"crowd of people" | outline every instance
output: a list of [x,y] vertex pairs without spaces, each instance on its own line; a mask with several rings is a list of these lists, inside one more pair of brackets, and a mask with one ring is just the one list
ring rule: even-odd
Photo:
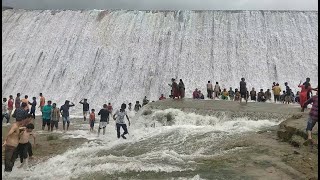
[[[3,146],[5,146],[5,171],[11,171],[16,159],[20,156],[21,167],[27,161],[27,157],[32,157],[32,147],[29,138],[33,136],[35,144],[35,137],[32,132],[34,128],[34,122],[37,103],[37,98],[33,97],[30,103],[26,94],[24,99],[20,99],[20,92],[14,100],[11,94],[7,102],[7,98],[3,98],[2,107],[2,122],[5,117],[8,124],[13,116],[16,120],[12,125],[4,141]],[[295,97],[287,82],[284,83],[285,87],[285,91],[282,90],[279,84],[274,82],[271,89],[274,96],[274,102],[290,103],[295,102],[300,102],[302,112],[309,104],[313,103],[307,125],[308,138],[308,142],[313,143],[311,135],[312,130],[318,120],[318,88],[312,88],[310,82],[310,77],[303,84],[299,83],[300,90]],[[212,99],[218,98],[223,100],[240,101],[245,98],[246,104],[249,98],[253,101],[263,102],[270,101],[272,95],[270,89],[264,92],[262,88],[257,94],[254,88],[249,92],[244,78],[241,78],[239,91],[236,87],[235,92],[231,87],[228,91],[224,87],[222,91],[217,81],[214,87],[209,80],[207,84],[207,98]],[[76,105],[68,100],[59,108],[56,103],[52,103],[49,99],[45,105],[45,99],[42,93],[40,93],[40,100],[39,107],[42,114],[42,131],[47,126],[48,131],[58,130],[58,126],[61,116],[62,118],[63,128],[64,132],[69,130],[70,120],[69,108]],[[128,133],[127,126],[125,120],[126,117],[130,127],[130,121],[126,111],[127,105],[123,103],[120,109],[113,113],[113,106],[109,103],[103,105],[98,113],[100,120],[98,130],[98,137],[102,128],[104,136],[110,117],[114,118],[116,124],[117,138],[121,137],[125,140]],[[94,126],[96,119],[95,109],[91,109],[87,99],[83,99],[79,102],[83,107],[83,120],[86,121],[89,114],[90,132],[94,132]],[[183,99],[185,96],[185,86],[181,78],[178,85],[172,77],[171,91],[170,98],[175,99]],[[134,106],[134,111],[139,111],[142,107],[150,102],[145,95],[142,106],[138,100]],[[204,94],[196,88],[192,95],[193,99],[204,99]],[[128,108],[130,112],[132,109],[132,104],[128,103]],[[163,93],[158,100],[166,99]],[[317,91],[316,95],[312,96],[312,90]],[[124,129],[121,135],[120,128]],[[15,110],[13,110],[15,105]]]

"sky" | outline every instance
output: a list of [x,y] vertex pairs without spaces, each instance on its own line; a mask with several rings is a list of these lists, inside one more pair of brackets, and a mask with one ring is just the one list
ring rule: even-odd
[[82,9],[117,9],[140,10],[309,10],[318,11],[318,0],[2,0],[2,6],[9,6],[14,8],[27,9],[71,9],[75,10]]

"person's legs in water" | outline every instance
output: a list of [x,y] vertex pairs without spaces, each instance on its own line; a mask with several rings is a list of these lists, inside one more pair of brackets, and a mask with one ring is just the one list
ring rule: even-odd
[[124,133],[120,136],[124,139],[125,139],[127,138],[123,135],[128,134],[127,127],[127,125],[125,124],[121,124],[121,126],[124,131]]
[[50,120],[47,120],[47,126],[49,132],[50,130]]
[[26,160],[28,157],[28,144],[26,143],[25,144],[21,144],[17,145],[20,146],[19,151],[20,160],[21,164],[18,168],[19,168],[23,167],[26,162]]
[[63,129],[65,132],[65,125],[68,120],[67,117],[63,117]]
[[33,155],[32,150],[32,146],[30,142],[27,143],[28,154],[29,158],[32,158]]
[[120,130],[121,124],[118,124],[117,122],[116,126],[117,132],[117,138],[120,138]]
[[3,171],[10,172],[11,172],[14,165],[14,163],[16,159],[17,153],[16,155],[17,151],[16,153],[16,147],[7,145],[5,147],[5,170]]
[[70,118],[68,117],[66,117],[67,127],[67,131],[68,131],[70,124]]
[[46,119],[42,119],[42,130],[46,129],[45,128],[46,123]]
[[54,121],[54,125],[56,129],[57,131],[58,129],[58,121]]
[[50,124],[50,128],[51,132],[53,131],[54,121],[51,120]]

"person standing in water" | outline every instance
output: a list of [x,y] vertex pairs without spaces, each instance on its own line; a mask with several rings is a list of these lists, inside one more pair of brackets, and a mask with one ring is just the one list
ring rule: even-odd
[[20,120],[20,119],[13,123],[6,137],[2,146],[3,148],[3,145],[5,149],[4,154],[5,158],[4,159],[5,163],[5,167],[4,171],[7,172],[11,172],[14,165],[15,160],[19,157],[18,156],[16,149],[19,143],[20,135],[20,131],[22,131],[26,128],[23,126],[25,126],[30,123],[32,117],[33,116],[29,114],[27,118],[26,116],[26,119]]
[[280,101],[280,97],[281,89],[278,83],[272,88],[274,95],[274,101],[276,104],[277,100],[279,102]]
[[173,78],[171,79],[172,83],[171,86],[169,83],[169,86],[173,87],[172,88],[172,94],[173,94],[172,98],[175,99],[177,96],[178,100],[180,95],[179,94],[179,88],[177,83],[176,83],[174,78]]
[[106,130],[105,130],[108,123],[109,125],[109,113],[110,113],[108,109],[107,110],[107,106],[108,105],[104,104],[102,109],[99,111],[98,115],[102,116],[100,118],[100,120],[98,132],[98,137],[100,134],[100,130],[103,129],[103,135],[104,135]]
[[142,106],[139,104],[139,101],[136,101],[136,103],[134,109],[137,113]]
[[120,138],[120,128],[123,127],[121,128],[125,131],[124,132],[121,136],[124,139],[126,139],[125,135],[128,134],[127,125],[126,125],[124,117],[126,117],[128,121],[130,127],[130,121],[128,116],[124,108],[122,106],[121,109],[116,111],[116,112],[113,116],[113,118],[116,122],[117,133],[117,137]]
[[241,94],[240,99],[240,104],[242,102],[242,98],[246,98],[245,99],[247,105],[248,96],[247,98],[247,89],[246,85],[245,78],[241,78],[240,85],[240,96]]
[[87,99],[82,99],[79,103],[83,105],[83,116],[85,122],[86,120],[86,118],[89,112],[89,102],[88,104]]
[[94,130],[95,116],[95,109],[92,109],[90,115],[90,132],[93,132]]
[[212,99],[213,87],[212,83],[209,81],[208,80],[207,87],[207,97],[211,99]]
[[7,102],[7,98],[3,98],[2,107],[2,121],[3,123],[3,118],[6,118],[7,119],[7,123],[9,123],[9,117],[7,104],[6,100]]
[[42,126],[42,130],[44,130],[46,125],[47,125],[48,131],[50,131],[50,127],[51,115],[52,107],[51,103],[53,103],[49,100],[47,103],[47,105],[43,107],[42,118],[43,121]]
[[[12,114],[14,102],[13,96],[11,95],[9,96],[8,105],[8,109],[9,121],[10,119]],[[10,121],[6,122],[9,123],[9,122]]]
[[43,108],[45,105],[45,98],[41,92],[40,94],[40,103],[39,108],[40,106],[40,110],[42,113]]
[[250,96],[252,101],[257,101],[257,97],[256,99],[257,94],[254,88],[252,88],[252,90],[250,92]]
[[132,104],[131,101],[128,105],[128,108],[130,112],[132,109]]
[[30,109],[29,105],[31,104],[28,99],[28,95],[25,95],[25,98],[21,100],[22,103],[26,103],[27,105],[27,110],[26,110],[29,114]]
[[31,107],[30,114],[33,115],[34,120],[35,118],[35,114],[37,102],[36,101],[36,97],[31,98],[33,99],[33,102],[29,104],[31,104]]
[[[34,128],[34,126],[32,123],[28,123],[30,124],[27,124],[25,129],[22,133],[20,137],[19,143],[17,147],[17,151],[20,157],[20,159],[21,165],[17,168],[20,168],[24,166],[24,164],[27,164],[27,158],[32,156],[32,150],[32,146],[30,147],[31,143],[29,141],[30,136],[32,136],[34,141],[34,146],[35,144],[35,139],[36,139],[33,133],[32,132]],[[30,151],[29,147],[30,149],[31,147],[31,151]],[[29,152],[31,152],[31,153],[30,155]]]
[[60,109],[60,113],[62,113],[63,125],[63,129],[65,132],[65,125],[67,122],[67,130],[69,129],[70,121],[69,112],[69,108],[75,106],[75,104],[74,103],[68,104],[71,102],[67,100],[66,100],[64,105],[62,105]]
[[179,85],[179,94],[181,98],[181,99],[185,97],[185,86],[182,80],[181,78],[178,87]]
[[15,107],[16,109],[20,108],[21,102],[20,97],[20,93],[17,93],[17,97],[15,99]]
[[214,88],[214,92],[215,96],[214,94],[215,98],[217,98],[219,99],[220,90],[220,87],[217,81]]
[[53,131],[53,130],[54,125],[57,131],[58,129],[58,123],[60,119],[60,112],[59,108],[56,107],[56,103],[53,103],[51,113],[51,121],[50,123],[51,127],[51,131]]

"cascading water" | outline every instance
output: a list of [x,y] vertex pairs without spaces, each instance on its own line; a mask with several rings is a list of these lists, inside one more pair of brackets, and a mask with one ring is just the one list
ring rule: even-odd
[[[169,84],[172,77],[184,80],[186,87],[186,93],[189,98],[194,88],[199,88],[204,91],[207,80],[219,81],[222,87],[239,87],[240,77],[245,77],[249,88],[264,89],[270,88],[273,80],[282,84],[287,81],[293,90],[297,90],[297,83],[310,76],[312,86],[318,81],[318,11],[128,11],[124,10],[112,11],[46,11],[4,10],[2,16],[2,96],[7,97],[19,92],[23,95],[36,96],[41,92],[48,98],[61,105],[67,98],[76,103],[83,98],[87,98],[92,107],[97,109],[107,102],[112,102],[117,107],[123,102],[134,102],[146,96],[152,100],[156,100],[163,92],[167,97],[170,90]],[[71,113],[81,113],[81,106]]]
[[[91,140],[78,148],[73,149],[30,167],[29,170],[14,168],[12,173],[6,174],[2,178],[9,179],[20,179],[24,178],[33,180],[40,179],[120,179],[170,179],[174,177],[184,179],[197,179],[215,177],[219,179],[229,179],[235,175],[225,172],[220,166],[216,169],[202,170],[203,161],[209,158],[215,158],[230,153],[239,152],[244,148],[237,144],[237,139],[248,133],[258,131],[268,127],[278,125],[282,120],[252,120],[245,118],[223,119],[212,116],[204,116],[193,113],[186,113],[176,109],[168,109],[164,110],[153,110],[149,115],[134,116],[134,113],[129,113],[132,124],[129,128],[128,140],[117,139],[113,120],[107,127],[107,135],[88,134],[88,124],[76,125],[78,130],[68,132],[63,136],[67,138],[82,137]],[[48,173],[48,169],[52,169],[52,173]],[[166,123],[169,119],[170,124]]]

